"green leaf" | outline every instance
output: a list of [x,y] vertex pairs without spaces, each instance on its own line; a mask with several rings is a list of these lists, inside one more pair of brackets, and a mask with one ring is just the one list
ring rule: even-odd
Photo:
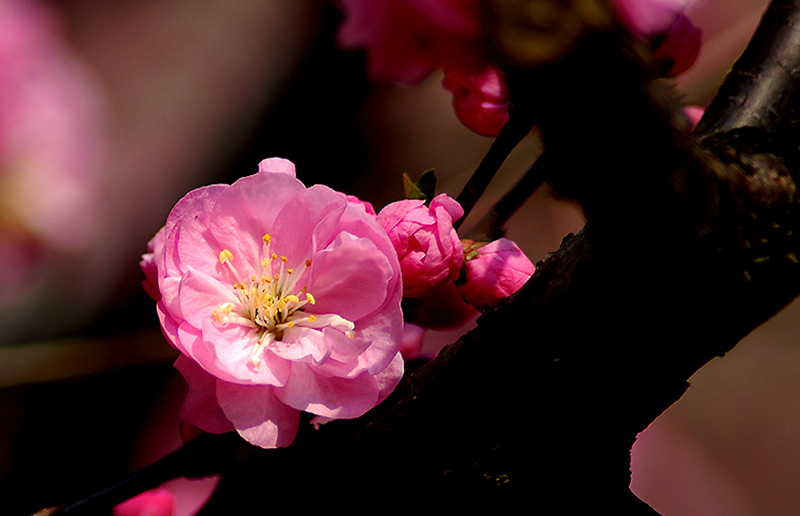
[[404,192],[406,199],[419,199],[426,200],[425,194],[421,190],[416,183],[413,182],[408,174],[404,173],[403,176],[403,182]]
[[428,202],[435,196],[437,179],[434,169],[429,169],[424,172],[417,183],[413,181],[408,174],[403,173],[403,182],[405,197],[408,199],[420,199]]

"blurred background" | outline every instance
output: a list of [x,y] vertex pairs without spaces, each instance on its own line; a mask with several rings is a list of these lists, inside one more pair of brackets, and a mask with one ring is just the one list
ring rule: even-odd
[[[0,249],[5,257],[0,277],[0,513],[27,514],[146,465],[180,445],[177,411],[184,397],[184,382],[170,364],[176,355],[160,334],[153,301],[142,291],[139,258],[177,200],[194,187],[255,173],[259,160],[276,155],[294,161],[305,184],[322,183],[372,202],[377,209],[402,197],[402,172],[415,177],[430,167],[440,176],[439,190],[456,196],[492,141],[464,129],[453,113],[450,94],[441,87],[441,75],[413,87],[375,83],[365,79],[363,54],[338,50],[334,36],[341,14],[326,0],[166,0],[61,0],[0,0]],[[800,503],[800,331],[797,302],[733,349],[695,374],[690,391],[642,434],[632,454],[634,492],[666,516],[796,514]],[[766,4],[765,0],[694,0],[686,13],[704,32],[699,62],[674,82],[688,104],[705,104],[751,35]],[[508,233],[535,263],[558,246],[563,236],[582,227],[582,214],[542,188],[508,225]],[[535,132],[512,155],[464,228],[468,227],[519,178],[540,150]],[[210,481],[175,481],[168,487],[178,494],[176,514],[191,514],[214,483]],[[459,333],[429,333],[429,349],[455,339]]]

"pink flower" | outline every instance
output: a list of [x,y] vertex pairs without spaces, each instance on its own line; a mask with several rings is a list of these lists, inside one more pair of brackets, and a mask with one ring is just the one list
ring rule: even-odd
[[517,291],[530,277],[535,269],[533,264],[513,241],[502,238],[484,245],[476,244],[470,241],[465,241],[466,265],[466,282],[458,285],[459,292],[466,301],[476,308],[481,309],[489,308],[495,305],[502,299]]
[[175,497],[170,491],[163,487],[159,487],[142,493],[114,507],[112,512],[113,516],[171,516],[174,514],[175,502]]
[[701,43],[701,31],[682,13],[690,0],[614,0],[618,15],[627,28],[644,39],[655,40],[654,56],[663,66],[664,76],[672,77],[684,72],[693,65],[698,56]]
[[498,134],[509,118],[508,110],[510,103],[508,96],[508,89],[507,80],[504,73],[495,66],[490,65],[479,72],[471,73],[458,69],[445,69],[444,87],[453,93],[453,103],[456,114],[461,122],[468,128],[479,135],[494,137]]
[[156,269],[160,298],[156,305],[165,337],[182,353],[176,363],[190,388],[181,416],[204,431],[217,433],[234,429],[248,441],[264,448],[290,445],[296,433],[300,410],[333,419],[358,417],[384,399],[400,380],[403,370],[399,348],[403,330],[400,302],[402,291],[400,268],[391,242],[376,220],[361,205],[348,201],[345,195],[319,185],[307,188],[295,178],[292,162],[271,158],[259,164],[259,172],[228,185],[214,185],[193,190],[175,205],[159,237],[151,241],[152,257],[146,255],[142,264]]
[[388,234],[399,258],[403,281],[403,296],[410,298],[421,297],[433,289],[457,277],[463,261],[463,252],[460,240],[452,223],[463,215],[463,210],[457,202],[445,194],[439,194],[426,207],[422,200],[403,200],[392,203],[383,208],[376,219]]
[[486,61],[478,0],[339,0],[345,17],[338,33],[338,40],[345,49],[366,48],[369,74],[376,78],[414,84],[419,82],[437,68],[444,66],[454,66],[462,68],[480,68]]

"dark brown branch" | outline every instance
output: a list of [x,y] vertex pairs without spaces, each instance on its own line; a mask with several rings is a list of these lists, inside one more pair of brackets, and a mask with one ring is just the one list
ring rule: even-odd
[[796,0],[782,0],[772,2],[749,45],[732,70],[712,103],[708,107],[695,132],[701,134],[720,132],[740,127],[757,127],[772,131],[784,126],[796,124],[800,119],[798,96],[800,92],[800,50],[800,3]]

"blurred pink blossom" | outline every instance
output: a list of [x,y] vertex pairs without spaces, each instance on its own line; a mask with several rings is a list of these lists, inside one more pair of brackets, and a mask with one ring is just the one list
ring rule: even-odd
[[506,76],[500,69],[493,65],[489,65],[481,71],[472,73],[459,69],[445,68],[443,86],[453,94],[453,104],[456,114],[461,122],[468,128],[479,135],[492,137],[497,136],[509,117],[508,111],[510,103],[508,95],[508,88]]
[[469,241],[465,241],[466,269],[466,281],[457,285],[461,295],[465,300],[477,309],[486,309],[494,306],[502,299],[516,292],[531,276],[535,270],[534,265],[513,241],[503,238],[482,245]]
[[339,0],[345,17],[338,33],[338,40],[343,47],[349,49],[366,48],[368,68],[371,76],[383,80],[389,80],[414,84],[427,77],[434,69],[446,66],[471,69],[481,68],[487,62],[483,42],[484,35],[479,15],[480,1],[474,0]]
[[479,0],[340,0],[345,17],[338,34],[339,43],[347,49],[364,48],[367,54],[368,71],[373,78],[416,84],[440,67],[445,71],[444,87],[453,93],[455,110],[460,122],[479,135],[496,136],[508,117],[508,101],[505,77],[490,60],[483,27],[481,6]]
[[691,0],[613,0],[619,17],[628,29],[642,38],[654,40],[654,56],[661,65],[663,76],[673,77],[684,72],[693,65],[698,56],[701,44],[701,32],[683,12]]
[[6,268],[14,271],[14,275],[0,274],[0,291],[15,287],[14,282],[24,281],[34,270],[37,258],[52,252],[71,252],[85,249],[94,233],[99,211],[99,168],[105,145],[103,136],[105,119],[103,94],[92,75],[58,36],[58,24],[41,3],[35,1],[3,0],[0,4],[0,246],[15,263]]
[[169,490],[163,487],[159,487],[142,493],[114,507],[112,513],[113,516],[171,516],[174,514],[175,502],[175,497]]
[[463,261],[463,252],[460,240],[452,223],[463,215],[463,209],[455,200],[445,194],[441,194],[432,199],[428,207],[422,200],[402,200],[389,204],[378,213],[377,220],[388,234],[399,258],[403,281],[403,296],[410,298],[422,297],[433,289],[457,277]]
[[151,256],[143,258],[143,265],[155,264],[160,300],[156,303],[164,335],[182,354],[175,363],[190,387],[181,417],[205,431],[217,433],[235,429],[249,442],[265,448],[290,445],[296,432],[301,410],[331,419],[358,417],[384,399],[402,377],[403,367],[399,349],[404,325],[400,305],[402,287],[399,263],[389,238],[372,215],[340,193],[319,185],[307,188],[295,178],[293,163],[273,158],[259,164],[259,172],[228,185],[213,185],[192,191],[176,204],[162,229],[163,243],[153,241]]
[[[509,105],[507,79],[491,59],[483,26],[481,6],[479,0],[339,0],[345,17],[338,33],[339,44],[348,49],[362,48],[366,50],[368,71],[373,78],[415,84],[439,67],[445,71],[444,87],[453,93],[454,109],[460,121],[471,130],[483,136],[496,137],[508,118]],[[614,0],[620,19],[635,34],[654,42],[654,56],[659,63],[660,73],[672,77],[686,71],[698,58],[701,40],[700,32],[682,12],[689,0]]]

